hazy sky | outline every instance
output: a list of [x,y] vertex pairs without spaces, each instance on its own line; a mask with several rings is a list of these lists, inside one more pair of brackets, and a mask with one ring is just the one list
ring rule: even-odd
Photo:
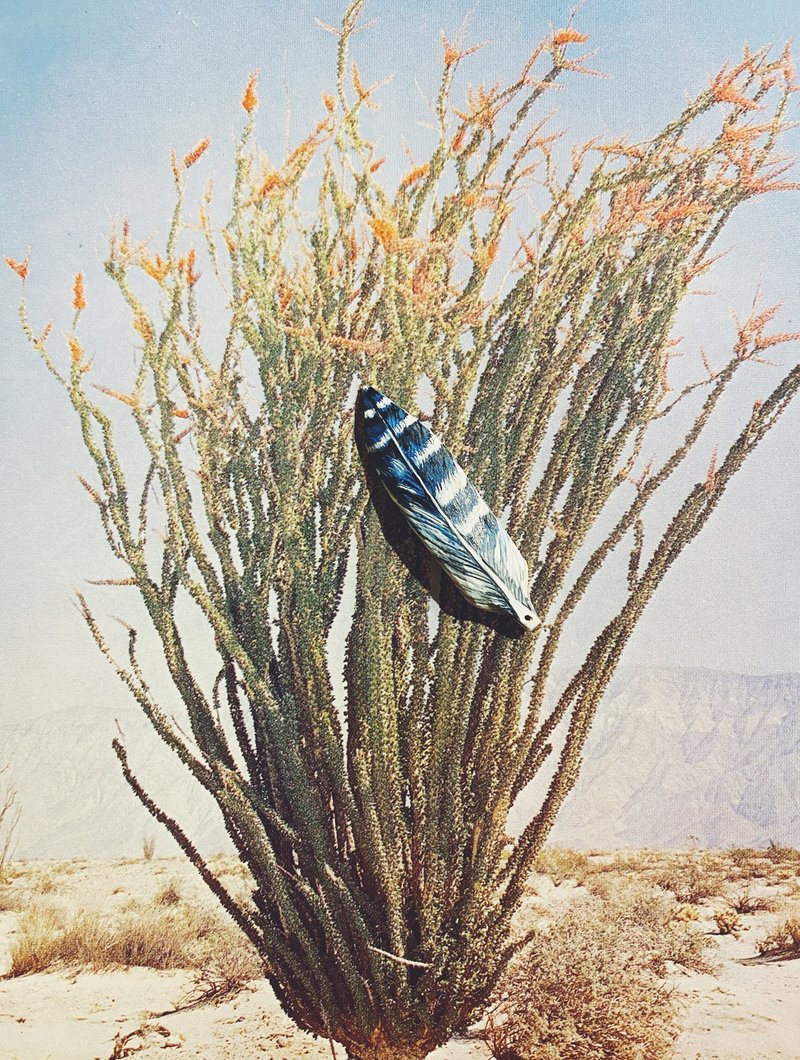
[[[217,173],[220,199],[228,191],[230,147],[241,126],[240,94],[251,70],[261,70],[260,142],[279,157],[285,133],[296,143],[320,115],[319,91],[331,87],[334,39],[315,25],[314,16],[336,23],[342,8],[329,0],[286,4],[195,0],[85,0],[81,3],[1,0],[0,140],[2,144],[0,256],[32,257],[26,293],[35,327],[52,317],[64,330],[70,326],[71,277],[84,270],[90,307],[81,335],[109,383],[114,362],[130,364],[131,353],[116,292],[101,270],[111,219],[126,212],[137,235],[164,234],[173,191],[167,161],[171,142],[182,155],[204,136],[213,137],[202,176]],[[70,586],[110,571],[93,511],[73,473],[88,470],[75,423],[61,393],[21,338],[15,316],[21,285],[5,266],[0,274],[2,504],[2,654],[0,723],[41,711],[102,700],[114,708],[126,699],[100,658],[70,600]],[[654,600],[625,655],[627,663],[720,667],[757,673],[800,668],[799,406],[790,410],[735,482],[698,540],[684,553]],[[800,17],[795,0],[588,0],[576,22],[599,50],[593,64],[611,75],[606,81],[575,80],[558,98],[560,124],[574,141],[629,132],[635,140],[657,131],[727,58],[739,55],[745,39],[755,46],[799,35]],[[693,299],[682,312],[679,330],[689,348],[702,343],[721,360],[732,344],[731,308],[746,309],[759,283],[768,301],[785,300],[780,330],[800,330],[799,193],[756,202],[735,219],[720,244],[731,251],[713,274],[716,299]],[[426,142],[424,95],[434,88],[441,54],[440,27],[452,36],[469,7],[454,0],[371,2],[367,9],[378,22],[355,47],[367,81],[392,73],[372,129],[385,154],[402,166],[402,133],[421,146]],[[553,0],[478,3],[471,38],[491,42],[466,68],[470,80],[510,77],[549,25],[564,25],[571,5]],[[775,384],[778,371],[764,369],[748,378],[744,406]],[[778,354],[783,362],[798,355],[797,345]],[[118,610],[110,600],[97,606],[101,614]]]

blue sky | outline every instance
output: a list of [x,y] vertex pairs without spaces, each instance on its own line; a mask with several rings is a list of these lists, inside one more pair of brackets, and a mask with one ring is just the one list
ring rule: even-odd
[[[202,175],[216,174],[220,199],[228,191],[230,147],[241,125],[239,98],[250,71],[261,70],[260,141],[279,156],[286,134],[296,142],[320,114],[319,94],[333,81],[333,40],[313,20],[337,22],[342,8],[329,0],[288,4],[197,0],[17,4],[0,1],[0,141],[2,145],[0,256],[32,257],[27,293],[33,321],[69,328],[70,278],[83,269],[90,306],[82,335],[99,368],[131,362],[121,308],[101,268],[111,219],[126,212],[137,234],[163,234],[171,203],[168,145],[183,154],[203,136],[213,137]],[[70,600],[70,588],[108,569],[102,540],[74,472],[87,469],[75,424],[58,389],[20,338],[16,317],[19,282],[5,267],[0,274],[2,497],[2,653],[0,720],[101,700],[122,706],[124,695],[97,655]],[[728,492],[708,527],[682,557],[651,606],[625,655],[627,663],[712,666],[756,672],[800,669],[800,478],[797,474],[800,407],[788,413]],[[588,0],[576,20],[598,51],[594,64],[610,75],[607,80],[576,81],[558,97],[558,123],[574,141],[629,132],[634,140],[655,132],[744,42],[781,44],[800,29],[800,15],[793,0],[678,0]],[[731,251],[712,276],[716,299],[695,299],[682,313],[680,333],[724,355],[731,342],[730,310],[748,306],[759,283],[768,301],[785,300],[781,329],[800,329],[799,194],[756,202],[734,221],[720,243]],[[426,142],[424,95],[436,85],[442,27],[452,36],[469,7],[454,0],[391,3],[372,0],[367,12],[378,21],[355,46],[366,81],[393,74],[372,126],[385,154],[402,166],[402,136],[421,148]],[[564,25],[572,5],[551,0],[477,4],[470,37],[491,42],[468,66],[469,80],[510,77],[549,25]],[[766,391],[776,373],[752,377],[748,399]],[[783,361],[798,355],[798,346],[779,355]]]

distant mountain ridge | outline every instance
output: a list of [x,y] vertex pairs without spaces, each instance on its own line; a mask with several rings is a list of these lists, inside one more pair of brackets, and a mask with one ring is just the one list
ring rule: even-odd
[[[551,841],[578,847],[658,846],[682,847],[693,841],[703,846],[762,845],[772,840],[800,847],[800,673],[756,676],[697,669],[630,667],[619,670],[601,706],[585,750],[581,779],[564,804]],[[158,852],[176,849],[162,828],[143,809],[125,784],[110,745],[116,730],[114,718],[99,708],[77,712],[58,711],[15,725],[0,726],[0,743],[4,757],[11,757],[22,810],[17,855],[24,857],[111,857],[140,855],[143,836],[156,835]],[[132,710],[121,718],[132,766],[160,804],[178,820],[201,849],[209,853],[230,847],[216,807],[153,735],[145,718]],[[519,820],[528,816],[523,805]]]
[[631,667],[618,671],[601,705],[588,739],[580,779],[561,810],[552,841],[583,847],[652,846],[683,847],[694,838],[703,846],[763,845],[771,840],[800,846],[800,674],[745,675],[711,670]]

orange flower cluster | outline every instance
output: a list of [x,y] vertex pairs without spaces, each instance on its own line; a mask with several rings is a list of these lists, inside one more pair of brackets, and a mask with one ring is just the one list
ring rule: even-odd
[[282,189],[285,185],[284,179],[279,170],[273,170],[268,171],[256,195],[257,200],[263,200],[274,191]]
[[463,112],[453,108],[455,115],[465,122],[478,125],[487,130],[491,129],[497,116],[505,104],[497,100],[500,95],[499,83],[496,83],[488,90],[482,82],[477,88],[469,86],[467,94],[470,108],[469,112]]
[[592,144],[590,149],[612,156],[621,156],[638,160],[644,158],[644,153],[641,147],[634,145],[628,145],[622,139],[606,144]]
[[552,38],[552,44],[557,47],[562,47],[570,43],[584,43],[589,39],[587,35],[581,33],[570,27],[556,30]]
[[179,259],[177,263],[177,267],[178,271],[185,274],[186,280],[190,287],[194,286],[201,276],[195,270],[196,252],[193,246],[186,256]]
[[[518,236],[522,250],[524,252],[527,265],[536,265],[538,258],[536,251],[529,243],[525,237],[521,232],[518,232]],[[520,268],[524,268],[525,266],[521,264]]]
[[133,323],[134,328],[137,332],[146,342],[150,342],[154,341],[155,337],[154,331],[152,325],[146,315],[139,313],[135,317]]
[[407,188],[417,182],[428,174],[430,166],[427,162],[414,168],[402,178],[399,187],[402,189]]
[[308,163],[322,142],[323,134],[329,127],[328,123],[324,121],[318,123],[313,131],[290,153],[285,162],[284,169],[289,175],[289,179],[296,177]]
[[629,223],[649,223],[649,214],[646,204],[646,198],[649,187],[646,181],[635,181],[625,185],[614,197],[607,226],[607,230],[611,233],[622,231]]
[[739,182],[743,190],[749,195],[756,195],[774,191],[789,190],[798,190],[800,184],[778,179],[792,167],[793,163],[776,157],[758,163],[754,161],[752,149],[746,141],[738,152],[731,148],[725,151],[728,161],[739,170]]
[[746,125],[726,124],[723,129],[723,138],[726,142],[734,144],[743,143],[748,144],[762,135],[771,131],[771,125]]
[[371,97],[376,88],[380,87],[380,82],[367,87],[362,82],[359,69],[354,60],[351,67],[352,84],[360,102],[365,104],[368,108],[374,110],[379,109],[379,104]]
[[458,34],[456,40],[451,43],[442,29],[441,34],[443,53],[443,59],[445,67],[453,66],[463,59],[473,54],[485,46],[489,42],[484,41],[466,49],[462,49],[461,44],[461,33]]
[[258,78],[258,71],[251,74],[247,83],[246,88],[241,100],[241,105],[249,115],[258,107],[258,98],[256,89]]
[[49,336],[52,331],[53,326],[53,322],[49,321],[36,341],[34,345],[38,348],[43,349]]
[[278,284],[276,292],[279,308],[281,312],[285,311],[294,298],[295,294],[288,285],[282,284]]
[[111,397],[130,407],[136,407],[137,403],[133,396],[109,388],[95,383],[95,389],[106,395]]
[[732,70],[727,72],[727,67],[723,67],[711,82],[711,91],[715,100],[719,102],[727,102],[747,110],[760,110],[764,108],[750,98],[744,95],[737,87],[735,82],[743,71],[751,69],[751,60],[746,56],[745,60]]
[[211,139],[206,137],[199,142],[184,158],[183,163],[185,168],[189,168],[196,163],[209,147],[211,143]]
[[9,257],[5,257],[5,263],[24,281],[28,274],[28,256],[21,263]]
[[398,236],[398,231],[393,222],[385,218],[380,218],[374,217],[368,219],[368,224],[376,237],[387,251],[391,249]]
[[780,302],[757,314],[753,312],[749,318],[742,324],[737,319],[737,329],[738,337],[734,351],[740,358],[758,360],[757,353],[783,343],[800,340],[800,332],[788,333],[778,333],[767,336],[763,334],[765,326],[773,320],[783,306]]
[[187,281],[190,287],[195,285],[199,278],[199,274],[195,270],[195,264],[196,254],[195,249],[193,246],[189,252],[186,261],[186,275]]
[[684,220],[691,217],[704,215],[704,211],[701,205],[686,197],[660,210],[655,213],[655,220],[659,228],[665,228],[669,223]]
[[73,306],[76,312],[80,312],[86,308],[85,292],[84,287],[84,277],[81,271],[74,277],[73,292]]
[[140,263],[142,269],[155,280],[160,283],[165,279],[170,270],[170,264],[157,253],[153,259],[147,256],[142,256]]
[[72,363],[80,367],[83,361],[83,350],[79,340],[75,337],[70,337],[68,340],[68,344],[70,351]]

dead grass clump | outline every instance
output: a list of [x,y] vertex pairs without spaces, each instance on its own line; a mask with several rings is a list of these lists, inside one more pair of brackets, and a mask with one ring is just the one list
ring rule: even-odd
[[53,893],[57,887],[55,877],[49,872],[40,872],[31,883],[31,892],[42,895]]
[[761,956],[773,959],[792,958],[800,957],[800,903],[789,910],[782,920],[759,941],[757,945],[758,951]]
[[11,966],[7,976],[12,977],[40,972],[58,963],[65,926],[65,918],[63,912],[47,905],[38,904],[31,907],[21,921],[11,949]]
[[654,882],[664,889],[672,892],[680,903],[696,904],[707,898],[722,895],[725,881],[724,874],[715,867],[709,867],[700,860],[694,858],[684,863],[672,863],[653,875]]
[[238,859],[224,855],[220,855],[213,870],[218,879],[223,876],[230,876],[238,878],[244,881],[252,882],[253,878],[248,866]]
[[659,872],[665,863],[664,852],[647,849],[637,850],[619,850],[602,855],[597,852],[590,852],[586,878],[600,877],[607,874],[640,877],[650,879],[655,872]]
[[137,966],[163,969],[194,966],[193,953],[214,934],[227,927],[215,914],[187,906],[165,909],[137,906],[104,918],[94,911],[81,910],[69,918],[51,907],[39,905],[33,907],[21,921],[11,952],[11,977],[42,971],[58,965],[88,964],[96,967]]
[[0,884],[0,912],[17,912],[27,907],[28,902],[27,896],[20,887],[16,887],[10,884]]
[[175,1036],[163,1025],[150,1022],[143,1022],[140,1026],[125,1034],[120,1032],[115,1036],[113,1049],[108,1060],[122,1060],[144,1050],[149,1046],[161,1049],[174,1048],[180,1048],[184,1040],[182,1035]]
[[182,897],[179,880],[172,880],[155,894],[154,900],[157,905],[167,907],[177,905],[181,900]]
[[142,852],[144,861],[149,862],[153,859],[155,848],[155,838],[151,836],[143,837],[142,844]]
[[672,997],[663,980],[669,960],[702,970],[709,970],[703,954],[709,940],[673,917],[675,903],[642,882],[629,881],[604,899],[592,895],[578,900],[544,927],[533,930],[531,943],[506,974],[483,1035],[497,1060],[554,1060],[559,1057],[581,1058],[614,1057],[623,1060],[669,1057],[677,1029]]
[[556,847],[546,847],[539,854],[534,865],[534,871],[546,875],[551,878],[556,885],[560,885],[567,879],[575,879],[578,884],[582,883],[586,877],[589,867],[589,858],[585,853],[569,849]]

